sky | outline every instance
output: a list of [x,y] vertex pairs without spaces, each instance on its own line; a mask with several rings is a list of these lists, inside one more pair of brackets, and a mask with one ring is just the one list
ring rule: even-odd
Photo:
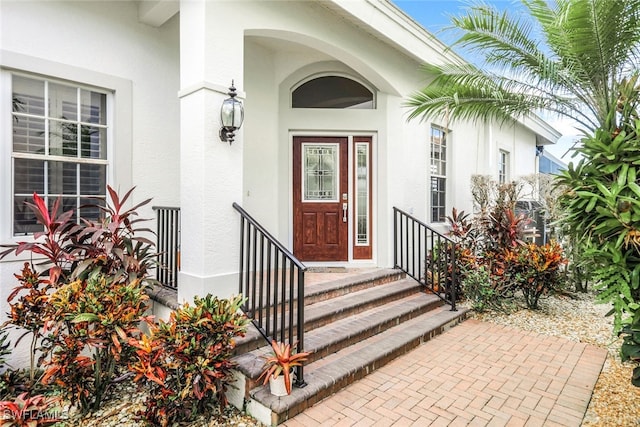
[[[451,15],[463,15],[465,8],[470,2],[466,0],[392,0],[396,5],[416,21],[446,44],[451,44],[454,39],[453,31],[446,31],[445,28],[451,24]],[[571,155],[566,153],[572,145],[576,137],[576,131],[567,120],[551,118],[546,121],[564,135],[555,146],[546,147],[549,152],[567,162],[571,161]],[[483,0],[483,2],[496,5],[499,9],[514,8],[517,2],[511,0]],[[463,59],[471,60],[462,54]]]

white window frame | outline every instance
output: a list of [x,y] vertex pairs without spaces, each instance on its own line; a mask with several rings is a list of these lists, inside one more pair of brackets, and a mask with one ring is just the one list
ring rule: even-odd
[[[109,104],[114,102],[110,92],[98,89],[74,82],[70,83],[48,78],[13,71],[10,78],[21,77],[43,83],[44,87],[43,99],[44,103],[44,110],[42,115],[35,115],[22,112],[13,112],[12,125],[16,119],[25,118],[43,119],[45,131],[44,139],[45,153],[41,154],[28,153],[12,150],[12,196],[18,196],[15,187],[15,163],[18,159],[42,161],[44,166],[49,162],[78,165],[82,164],[101,165],[106,167],[105,185],[107,181],[110,160],[108,156],[111,143],[109,138],[112,119],[108,116]],[[49,150],[51,143],[50,139],[49,124],[51,120],[69,123],[77,126],[78,132],[77,139],[81,135],[80,130],[83,126],[101,129],[105,130],[106,147],[105,158],[83,158],[79,148],[75,157],[51,154]],[[63,85],[73,89],[76,93],[76,117],[63,120],[53,116],[49,109],[52,100],[49,89],[51,85]],[[79,109],[81,104],[79,89],[105,95],[106,101],[104,113],[106,117],[105,124],[82,122]],[[80,190],[81,183],[80,176],[80,170],[76,167],[76,193],[61,196],[65,198],[76,199],[75,210],[80,209],[80,200],[97,196],[106,200],[107,193],[106,186],[100,195],[81,195]],[[44,191],[40,195],[48,205],[59,195],[53,193],[49,187],[47,169],[43,170],[44,178]],[[19,236],[29,235],[33,233],[17,233],[15,226],[15,204],[12,199],[12,236]],[[19,196],[28,198],[31,194],[20,194]],[[14,91],[12,82],[12,95]],[[79,138],[76,142],[80,144]],[[80,218],[75,219],[79,222]]]
[[[370,202],[371,196],[370,191],[371,185],[371,166],[370,162],[371,156],[370,150],[371,146],[370,142],[356,142],[354,145],[354,152],[353,154],[354,160],[354,229],[355,227],[354,240],[355,246],[371,246],[371,221]],[[366,153],[365,165],[361,167],[365,168],[364,180],[365,180],[366,203],[365,201],[364,213],[366,220],[366,237],[361,241],[358,232],[358,225],[360,208],[359,199],[359,190],[357,185],[358,175],[358,147],[363,147]]]
[[0,49],[0,151],[0,152],[0,227],[0,244],[9,244],[24,240],[24,236],[13,236],[13,182],[12,159],[13,148],[11,103],[7,101],[12,97],[11,73],[22,73],[28,75],[41,76],[45,79],[59,80],[101,89],[108,93],[107,108],[107,117],[111,117],[113,125],[108,129],[107,140],[111,142],[106,149],[109,162],[107,169],[107,184],[117,189],[131,189],[132,182],[132,81],[99,72]]
[[[448,130],[435,124],[431,124],[429,131],[429,152],[428,163],[429,177],[427,185],[428,185],[428,194],[429,206],[428,213],[429,221],[433,223],[441,223],[446,221],[448,182],[447,175],[449,168],[447,167],[449,162],[448,134],[450,133]],[[434,209],[436,208],[433,204],[433,178],[444,180],[441,192],[444,192],[444,206],[438,206],[438,208],[445,208],[441,218],[434,218]],[[433,154],[433,148],[434,144],[433,140],[435,131],[441,132],[445,144],[439,144],[441,149],[440,152],[444,154],[445,158],[434,159]],[[444,170],[444,174],[437,173],[437,167],[435,171],[433,165],[434,160],[443,166]]]
[[508,151],[500,149],[499,151],[498,166],[498,184],[503,185],[510,181],[509,172],[509,168],[510,154]]

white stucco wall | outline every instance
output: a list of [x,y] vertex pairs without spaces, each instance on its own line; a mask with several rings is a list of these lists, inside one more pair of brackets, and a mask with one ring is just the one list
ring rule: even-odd
[[[135,201],[153,196],[153,205],[181,206],[183,210],[183,266],[181,291],[185,300],[216,288],[225,296],[236,288],[233,278],[237,265],[237,216],[230,203],[239,202],[287,246],[292,247],[292,167],[291,138],[297,134],[334,135],[372,135],[374,143],[374,263],[382,268],[392,266],[392,206],[397,206],[428,222],[430,202],[429,183],[430,127],[432,123],[452,129],[448,143],[448,212],[453,207],[471,212],[470,175],[487,173],[497,178],[498,149],[510,151],[511,178],[535,172],[535,134],[522,126],[487,126],[481,123],[448,123],[444,117],[407,122],[404,99],[429,81],[419,68],[423,61],[441,62],[443,48],[386,3],[339,1],[333,2],[184,2],[182,12],[156,28],[138,22],[137,2],[0,2],[0,52],[11,53],[0,57],[0,65],[41,73],[77,81],[111,89],[118,88],[116,94],[115,161],[110,183],[123,190],[136,184]],[[290,89],[313,74],[333,72],[356,79],[375,91],[377,107],[373,110],[291,110],[289,102]],[[232,78],[245,104],[245,123],[232,147],[218,140],[218,109]],[[0,263],[0,302],[4,300],[19,264]],[[7,241],[8,217],[0,207],[0,242]],[[0,181],[0,198],[10,197],[11,185]],[[220,26],[220,17],[234,16],[233,27]],[[6,151],[0,150],[0,165],[7,165]],[[336,14],[347,10],[354,14],[349,20]],[[152,217],[151,209],[145,209],[142,216]],[[394,37],[396,44],[391,46],[387,37]]]
[[[176,16],[159,28],[138,23],[136,2],[75,2],[35,1],[24,2],[2,1],[0,5],[0,66],[60,79],[97,86],[116,91],[114,99],[116,110],[114,114],[112,167],[108,182],[122,193],[136,185],[132,203],[153,197],[152,205],[179,206],[179,105],[177,95],[179,87],[179,23]],[[8,309],[6,297],[16,283],[12,274],[19,271],[21,262],[0,261],[0,311],[2,318]],[[3,200],[10,200],[11,178],[4,166],[9,162],[6,150],[0,150],[0,195]],[[15,240],[10,236],[10,215],[0,213],[0,243],[10,243]],[[143,218],[154,218],[150,204],[140,211]],[[3,98],[10,96],[10,89],[6,86],[0,87]],[[3,144],[10,144],[5,132],[0,132]],[[147,225],[154,229],[154,222]],[[16,360],[17,365],[25,361]]]
[[[391,266],[391,208],[397,206],[428,222],[430,202],[429,183],[430,127],[432,123],[452,130],[449,140],[448,165],[448,212],[453,207],[471,212],[473,204],[470,192],[470,179],[473,174],[489,174],[497,178],[497,158],[499,148],[509,151],[511,158],[511,177],[533,173],[535,165],[535,134],[520,125],[492,126],[490,130],[482,123],[447,123],[444,117],[406,122],[407,111],[403,106],[404,98],[427,83],[427,77],[419,70],[421,62],[414,56],[390,46],[335,15],[332,11],[313,3],[270,3],[266,5],[249,2],[235,5],[235,13],[244,18],[238,23],[245,31],[244,78],[247,95],[244,134],[244,165],[243,206],[284,243],[292,246],[291,185],[291,139],[294,134],[341,135],[362,133],[375,135],[375,156],[376,204],[374,215],[378,226],[374,232],[378,243],[376,261],[379,266]],[[291,110],[290,105],[290,90],[299,82],[315,74],[332,72],[356,78],[376,90],[377,106],[376,110]],[[439,52],[425,46],[418,56],[440,62]]]
[[0,47],[4,50],[118,77],[130,81],[132,85],[131,115],[136,118],[132,123],[131,179],[125,180],[115,176],[112,183],[133,182],[137,187],[135,197],[138,201],[152,196],[157,205],[176,205],[178,201],[179,133],[177,92],[179,88],[179,50],[178,21],[176,16],[159,29],[138,23],[137,6],[134,2],[79,2],[29,1],[29,2],[0,2]]

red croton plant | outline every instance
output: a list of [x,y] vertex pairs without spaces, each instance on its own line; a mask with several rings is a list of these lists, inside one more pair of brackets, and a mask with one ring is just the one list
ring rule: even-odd
[[136,374],[134,381],[143,381],[150,395],[145,404],[144,417],[154,425],[166,426],[184,420],[192,420],[199,414],[207,413],[213,403],[217,402],[223,406],[226,405],[225,391],[233,379],[232,369],[236,366],[231,360],[235,346],[235,337],[244,336],[248,322],[246,316],[239,310],[245,300],[240,296],[228,299],[219,299],[211,294],[201,298],[195,296],[193,304],[185,304],[171,313],[169,320],[149,325],[150,335],[144,335],[139,339],[130,339],[130,345],[135,348],[136,356],[128,368]]
[[52,425],[60,421],[62,413],[59,406],[60,402],[60,397],[45,397],[41,395],[30,397],[25,393],[23,393],[13,400],[5,401],[0,401],[0,427],[43,427]]
[[[95,206],[102,214],[99,220],[80,219],[77,223],[71,210],[60,214],[60,199],[54,200],[50,211],[44,199],[34,193],[32,203],[26,203],[44,230],[34,234],[33,239],[8,246],[0,253],[0,259],[12,254],[30,253],[32,258],[44,260],[38,267],[27,262],[21,275],[17,275],[20,284],[10,296],[11,314],[10,323],[33,333],[32,354],[32,378],[34,366],[33,359],[37,340],[41,344],[38,348],[42,353],[38,363],[45,367],[43,382],[57,384],[72,404],[78,404],[83,413],[99,408],[105,392],[118,373],[118,366],[126,366],[126,360],[134,353],[128,343],[130,338],[140,336],[138,326],[147,309],[145,288],[149,269],[155,261],[152,242],[140,235],[152,231],[138,226],[137,209],[149,203],[150,198],[129,209],[125,208],[133,189],[121,197],[108,186],[108,202],[99,199]],[[35,317],[27,312],[40,314]]]

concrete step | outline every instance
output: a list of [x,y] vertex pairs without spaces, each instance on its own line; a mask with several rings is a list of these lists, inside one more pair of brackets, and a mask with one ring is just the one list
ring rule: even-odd
[[375,270],[364,272],[356,276],[345,277],[327,282],[319,283],[311,283],[305,286],[305,304],[309,305],[351,293],[392,282],[405,278],[406,274],[400,270],[394,269],[375,269]]
[[[249,391],[245,409],[252,415],[267,425],[277,425],[294,416],[316,403],[409,351],[465,319],[467,314],[466,308],[453,313],[448,306],[440,306],[353,344],[305,366],[305,379],[307,386],[303,388],[293,388],[291,395],[280,397],[271,395],[268,386],[260,386]],[[426,297],[428,295],[420,295],[415,298]]]
[[272,396],[268,388],[257,382],[263,368],[264,357],[272,351],[257,330],[252,327],[246,337],[237,341],[238,356],[233,359],[238,364],[236,388],[231,399],[236,406],[245,408],[250,414],[267,425],[276,425],[297,414],[315,403],[332,394],[466,318],[467,310],[453,312],[435,295],[422,291],[420,285],[397,270],[380,269],[356,275],[337,275],[338,279],[314,283],[312,276],[305,286],[305,337],[303,350],[313,352],[305,364],[305,379],[307,386],[303,388],[294,388],[291,395],[282,397]]
[[[333,321],[345,318],[377,306],[402,298],[420,291],[420,285],[412,279],[405,279],[403,273],[397,273],[397,270],[385,270],[370,272],[349,279],[342,279],[327,283],[311,285],[306,289],[308,293],[305,297],[305,331],[310,331]],[[245,336],[236,340],[236,355],[249,352],[265,345],[264,339],[255,327],[250,327]],[[285,325],[289,324],[287,315]],[[294,312],[294,322],[297,317]]]
[[[305,333],[304,351],[312,352],[306,365],[322,358],[326,357],[347,347],[360,342],[409,320],[442,306],[442,301],[434,295],[421,293],[414,293],[405,297],[335,321],[309,331]],[[239,370],[250,380],[249,390],[255,386],[254,382],[260,376],[265,356],[272,352],[269,346],[262,345],[260,348],[240,355],[234,358]]]

